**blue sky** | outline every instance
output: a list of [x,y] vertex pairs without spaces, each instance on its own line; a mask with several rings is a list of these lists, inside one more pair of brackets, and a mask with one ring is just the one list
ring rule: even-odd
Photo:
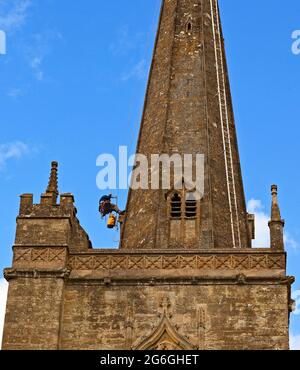
[[[61,191],[74,193],[81,223],[89,233],[94,247],[117,247],[118,235],[107,231],[98,214],[98,199],[101,192],[97,189],[95,180],[97,175],[96,158],[101,153],[117,153],[119,145],[127,145],[132,154],[135,148],[161,0],[100,1],[96,0],[0,0],[0,28],[7,33],[7,55],[0,55],[0,194],[1,210],[0,269],[11,265],[11,251],[19,202],[18,195],[27,192],[35,193],[35,201],[46,188],[51,160],[58,160],[60,164],[59,186]],[[292,53],[292,32],[300,29],[300,4],[298,0],[290,0],[284,4],[281,0],[264,0],[238,1],[220,0],[241,157],[247,201],[250,201],[249,208],[257,213],[258,245],[268,247],[268,236],[266,225],[269,216],[271,184],[278,183],[282,214],[286,220],[287,248],[289,255],[288,274],[299,276],[299,280],[294,286],[294,291],[300,290],[300,239],[298,185],[300,181],[298,146],[300,137],[299,116],[300,56]],[[300,343],[300,315],[293,315],[291,328],[295,343]],[[119,191],[119,206],[125,207],[126,191]]]

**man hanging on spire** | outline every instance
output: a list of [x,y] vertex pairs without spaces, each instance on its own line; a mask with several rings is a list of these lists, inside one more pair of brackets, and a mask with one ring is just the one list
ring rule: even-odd
[[109,214],[113,213],[114,212],[120,215],[124,214],[124,211],[121,211],[117,205],[112,203],[111,201],[113,197],[112,194],[108,194],[110,195],[106,195],[102,196],[99,202],[99,211],[102,217],[102,218]]

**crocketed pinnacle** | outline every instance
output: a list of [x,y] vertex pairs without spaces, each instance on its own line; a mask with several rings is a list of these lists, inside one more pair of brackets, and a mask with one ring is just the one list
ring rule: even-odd
[[53,161],[51,165],[51,171],[48,186],[46,192],[48,194],[53,194],[57,195],[59,194],[58,187],[58,162]]
[[271,217],[271,221],[281,221],[281,215],[278,200],[278,189],[277,185],[272,185],[271,192],[272,190],[272,202]]

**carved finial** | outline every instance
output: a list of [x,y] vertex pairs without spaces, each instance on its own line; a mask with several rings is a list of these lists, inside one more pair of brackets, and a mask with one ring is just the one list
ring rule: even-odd
[[54,206],[57,205],[57,198],[59,194],[58,189],[58,178],[57,174],[58,170],[58,163],[56,162],[52,162],[51,167],[51,171],[48,186],[45,193],[41,195],[41,204],[46,205],[50,205]]
[[271,220],[274,221],[281,221],[281,217],[280,210],[278,202],[278,189],[277,185],[272,185],[271,189],[272,195],[272,203]]
[[272,185],[271,189],[272,195],[271,221],[269,222],[271,242],[271,248],[275,250],[284,250],[284,235],[283,230],[285,223],[283,219],[281,218],[281,214],[278,201],[278,189],[277,185]]
[[58,162],[55,162],[55,161],[51,163],[51,171],[48,186],[46,192],[48,194],[55,194],[57,197],[59,193],[58,190],[58,173],[57,175],[58,169]]

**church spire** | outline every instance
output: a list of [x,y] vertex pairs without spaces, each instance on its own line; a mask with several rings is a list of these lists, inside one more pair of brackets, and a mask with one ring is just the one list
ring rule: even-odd
[[283,233],[285,222],[281,217],[280,209],[278,199],[278,189],[277,185],[272,185],[271,189],[272,197],[271,217],[271,221],[269,223],[271,243],[271,248],[275,250],[284,250],[284,231]]
[[[182,158],[186,155],[204,155],[204,168],[202,177],[204,181],[204,197],[199,201],[189,188],[188,180],[183,183],[183,189],[177,191],[154,188],[149,178],[149,189],[130,189],[125,220],[121,236],[121,249],[233,249],[250,248],[251,244],[248,229],[248,223],[234,119],[222,31],[217,0],[163,0],[158,30],[139,137],[137,152],[147,157],[150,164],[152,155],[166,155],[170,158],[175,154]],[[194,163],[190,168],[196,168]]]

